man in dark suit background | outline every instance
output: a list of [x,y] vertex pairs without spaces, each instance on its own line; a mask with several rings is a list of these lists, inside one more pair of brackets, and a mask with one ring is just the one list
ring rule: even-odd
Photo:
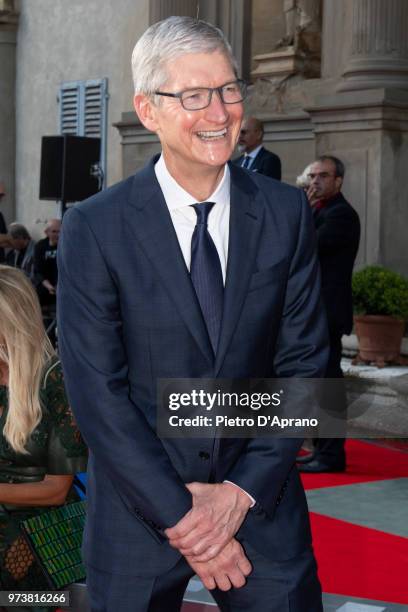
[[6,265],[19,268],[19,269],[23,270],[30,280],[34,281],[34,257],[35,243],[32,239],[27,229],[24,225],[17,223],[11,223],[9,226],[9,233],[11,240],[12,247],[8,252],[5,259]]
[[258,119],[254,117],[249,117],[244,119],[241,127],[239,141],[238,140],[239,148],[244,154],[234,160],[234,163],[251,171],[266,175],[281,181],[281,160],[276,154],[269,151],[262,145],[264,134],[264,130],[263,123]]
[[77,205],[66,213],[58,249],[58,296],[59,344],[70,402],[90,450],[88,473],[88,515],[84,538],[84,555],[92,612],[174,612],[179,609],[187,582],[195,572],[211,590],[222,611],[322,612],[321,591],[314,558],[305,496],[295,464],[301,440],[280,438],[228,439],[159,439],[156,432],[157,379],[164,378],[213,378],[314,377],[323,375],[328,357],[326,323],[322,305],[310,207],[301,191],[227,163],[239,136],[246,86],[237,79],[236,61],[222,32],[213,26],[188,17],[172,17],[149,28],[135,46],[132,61],[135,90],[134,105],[141,123],[159,137],[163,151],[137,174]]
[[[318,254],[321,270],[322,293],[328,319],[330,342],[330,353],[326,376],[330,379],[343,379],[343,374],[341,367],[342,343],[342,334],[351,334],[353,322],[352,287],[352,272],[359,245],[360,235],[360,221],[357,213],[341,192],[345,171],[343,162],[334,156],[327,155],[319,157],[309,168],[308,173],[309,184],[307,195],[312,207],[318,242]],[[343,471],[346,467],[345,438],[321,438],[314,441],[314,452],[301,458],[300,471],[311,473]],[[326,398],[330,408],[345,416],[347,409],[344,385],[342,381],[337,384],[333,383]]]

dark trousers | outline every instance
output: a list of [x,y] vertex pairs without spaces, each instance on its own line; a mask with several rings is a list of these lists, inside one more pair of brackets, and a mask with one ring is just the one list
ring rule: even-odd
[[[341,342],[342,334],[330,333],[330,348],[329,359],[326,374],[326,379],[332,379],[328,384],[327,392],[323,401],[323,410],[327,405],[332,413],[336,413],[345,420],[347,413],[347,403],[343,372],[341,368],[342,344]],[[315,458],[331,466],[340,466],[345,464],[345,437],[339,437],[337,438],[322,438],[314,439],[315,453]],[[339,421],[339,429],[345,425],[345,421]]]
[[[225,592],[215,589],[211,593],[222,612],[267,612],[323,612],[320,584],[317,575],[316,564],[312,550],[308,550],[294,558],[286,561],[271,561],[258,553],[244,542],[245,551],[254,568],[243,587]],[[173,568],[164,575],[154,578],[145,578],[112,574],[98,570],[92,567],[87,566],[87,582],[92,612],[175,612],[179,612],[186,587],[193,573],[183,557]]]

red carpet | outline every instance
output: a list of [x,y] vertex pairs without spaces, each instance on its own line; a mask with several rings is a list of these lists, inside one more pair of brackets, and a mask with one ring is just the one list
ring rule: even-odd
[[302,474],[302,479],[305,489],[312,489],[382,480],[401,477],[408,477],[408,454],[400,451],[382,447],[371,443],[362,442],[357,440],[348,440],[346,444],[347,460],[347,470],[345,473],[333,474]]
[[[324,592],[403,604],[408,604],[408,539],[311,512],[311,519],[315,552],[319,567],[319,573]],[[303,474],[302,479],[306,489],[336,486],[402,477],[408,477],[408,454],[355,440],[349,440],[347,446],[348,468],[346,474]]]
[[311,513],[312,528],[314,536],[314,547],[319,566],[319,574],[324,592],[378,600],[408,605],[407,579],[408,575],[408,539],[362,527],[317,514]]

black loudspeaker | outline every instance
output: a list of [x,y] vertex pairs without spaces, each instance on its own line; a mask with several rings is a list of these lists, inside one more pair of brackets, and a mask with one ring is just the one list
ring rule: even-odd
[[100,139],[65,134],[61,136],[46,136],[42,137],[40,183],[40,199],[49,200],[60,200],[64,202],[75,202],[80,201],[92,195],[100,190],[100,181],[92,166],[99,163],[100,157]]

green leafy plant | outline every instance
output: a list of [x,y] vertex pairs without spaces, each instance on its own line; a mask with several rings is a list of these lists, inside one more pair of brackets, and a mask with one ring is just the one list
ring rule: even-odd
[[407,321],[408,319],[408,280],[401,275],[385,268],[378,266],[369,266],[353,274],[352,284],[353,294],[353,304],[355,314],[378,315],[387,315]]

